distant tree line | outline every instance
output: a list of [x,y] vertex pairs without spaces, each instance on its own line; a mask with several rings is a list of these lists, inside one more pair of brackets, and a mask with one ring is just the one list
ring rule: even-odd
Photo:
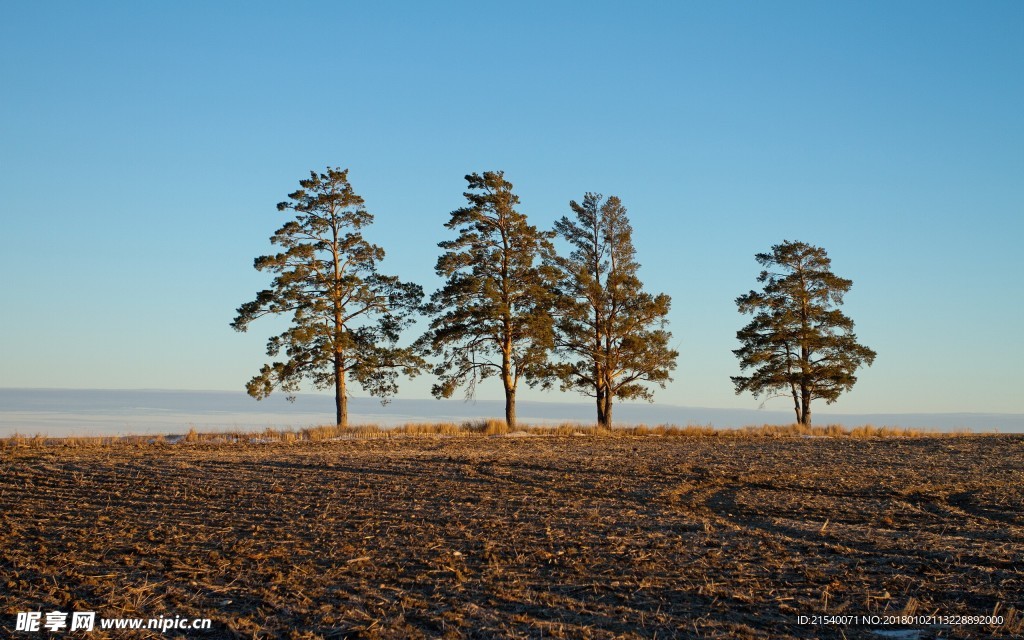
[[[324,173],[311,172],[277,209],[290,215],[270,239],[280,252],[255,258],[254,268],[274,274],[271,286],[240,307],[231,327],[244,332],[253,320],[268,315],[291,315],[289,327],[268,341],[267,354],[275,359],[248,382],[247,393],[260,400],[279,389],[293,395],[307,379],[315,388],[335,390],[337,425],[348,426],[348,379],[384,401],[397,392],[398,375],[413,377],[428,370],[437,378],[431,392],[438,398],[449,398],[460,388],[471,398],[480,382],[496,376],[504,388],[506,425],[516,427],[516,394],[521,384],[575,391],[595,399],[598,426],[611,429],[614,399],[653,399],[653,386],[666,387],[678,357],[668,330],[669,295],[644,292],[626,209],[618,198],[587,192],[549,232],[529,223],[510,184],[501,171],[467,175],[466,205],[452,212],[446,226],[456,237],[442,242],[435,270],[445,283],[426,300],[422,287],[379,272],[385,250],[364,240],[361,230],[374,220],[348,181],[348,171],[329,167]],[[854,370],[873,361],[875,353],[857,343],[852,322],[836,309],[852,282],[832,275],[823,249],[788,241],[757,257],[761,264],[784,272],[763,271],[759,279],[766,289],[736,299],[741,313],[754,313],[754,320],[736,335],[744,346],[734,352],[751,375],[732,378],[737,393],[793,394],[798,422],[810,424],[810,400],[821,397],[831,404],[856,381]],[[400,346],[401,333],[421,315],[430,319],[426,332],[409,346]],[[555,241],[568,246],[567,254],[556,251]]]

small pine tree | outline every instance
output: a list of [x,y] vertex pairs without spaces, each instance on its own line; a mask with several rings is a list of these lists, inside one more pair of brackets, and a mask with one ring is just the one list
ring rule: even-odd
[[733,352],[739,358],[741,370],[754,369],[750,375],[732,377],[736,393],[749,391],[756,397],[766,393],[771,397],[792,397],[797,423],[810,426],[811,422],[811,401],[820,398],[830,404],[836,401],[842,392],[849,391],[857,381],[856,370],[864,365],[871,366],[877,354],[859,343],[853,331],[854,323],[837,308],[853,282],[831,273],[831,262],[824,249],[800,242],[786,241],[772,247],[771,253],[756,254],[756,259],[764,268],[757,280],[765,285],[762,292],[752,291],[737,298],[736,303],[741,313],[754,315],[752,321],[736,334],[743,346]]
[[533,376],[544,364],[552,344],[552,318],[550,312],[551,269],[543,264],[543,257],[551,253],[550,232],[543,232],[528,223],[525,215],[516,210],[519,200],[501,171],[467,175],[468,189],[464,194],[469,204],[452,212],[446,228],[459,231],[455,239],[438,243],[444,252],[437,261],[436,274],[447,279],[442,288],[435,293],[426,309],[433,318],[427,332],[420,340],[421,349],[440,359],[434,371],[439,380],[432,390],[437,398],[451,397],[457,388],[464,387],[471,398],[479,381],[496,374],[501,379],[505,394],[505,422],[510,430],[516,426],[516,393],[520,380]]
[[597,407],[597,423],[601,428],[611,429],[613,399],[653,399],[652,383],[664,388],[676,363],[679,353],[670,348],[671,333],[666,329],[671,298],[665,294],[652,295],[644,291],[638,276],[639,267],[626,208],[614,195],[603,201],[600,194],[586,193],[582,204],[572,201],[570,205],[575,218],[564,217],[555,223],[555,231],[573,247],[568,257],[557,256],[552,261],[558,272],[556,339],[557,349],[565,360],[549,368],[545,384],[549,387],[553,378],[559,380],[562,390],[575,390],[595,398]]
[[267,365],[247,384],[247,392],[258,400],[269,396],[276,387],[293,394],[307,378],[318,389],[334,388],[337,426],[348,426],[347,378],[351,376],[367,393],[385,398],[397,392],[396,380],[399,372],[414,376],[425,363],[409,348],[397,347],[401,330],[409,324],[422,301],[423,291],[418,285],[401,282],[397,277],[381,275],[376,268],[385,255],[382,248],[365,240],[360,230],[373,222],[373,216],[365,210],[363,198],[355,194],[348,180],[348,171],[328,167],[325,173],[311,172],[309,179],[300,181],[300,189],[288,195],[290,201],[278,203],[277,210],[294,212],[294,218],[287,221],[269,240],[283,251],[255,259],[255,269],[276,274],[270,288],[259,292],[255,300],[241,305],[231,327],[244,332],[253,320],[267,315],[292,314],[291,327],[268,341],[267,354],[273,358],[283,352],[287,359]]

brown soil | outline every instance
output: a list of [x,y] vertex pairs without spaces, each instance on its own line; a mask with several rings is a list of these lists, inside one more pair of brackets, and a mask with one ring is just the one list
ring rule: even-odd
[[[567,637],[572,638],[878,638],[876,630],[914,629],[918,638],[1020,637],[1024,624],[1024,436],[892,438],[476,437],[413,437],[276,444],[10,448],[0,451],[0,636],[44,637],[14,632],[16,611],[97,611],[101,617],[207,617],[214,628],[188,637],[247,638]],[[988,615],[1003,615],[1003,625],[798,624],[798,615]],[[180,637],[180,633],[96,631],[83,637]]]

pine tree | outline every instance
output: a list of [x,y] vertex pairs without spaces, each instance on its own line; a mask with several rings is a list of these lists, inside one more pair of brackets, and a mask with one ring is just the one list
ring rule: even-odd
[[874,351],[858,343],[853,331],[854,323],[837,308],[853,282],[831,273],[831,261],[823,249],[800,242],[786,241],[772,247],[771,253],[756,254],[756,259],[764,268],[757,280],[765,285],[762,292],[752,291],[737,298],[736,303],[741,313],[754,315],[752,321],[736,334],[743,346],[733,352],[740,360],[741,371],[753,369],[751,375],[732,377],[737,395],[748,390],[756,397],[766,393],[770,397],[792,397],[797,423],[811,425],[811,400],[820,398],[830,404],[836,401],[842,392],[849,391],[857,380],[855,373],[860,366],[872,364],[876,356]]
[[473,397],[478,382],[496,374],[501,379],[505,394],[505,420],[509,430],[516,426],[516,392],[520,381],[534,375],[544,364],[552,344],[552,321],[550,310],[551,269],[543,264],[543,257],[551,252],[550,232],[543,232],[528,223],[525,215],[516,210],[519,200],[501,171],[467,175],[468,191],[464,193],[469,205],[453,211],[446,228],[459,231],[455,239],[438,243],[444,252],[437,261],[436,273],[447,281],[433,296],[427,310],[433,317],[428,331],[421,339],[422,348],[440,360],[434,370],[439,382],[431,390],[437,398],[450,398],[458,387],[466,388],[467,397]]
[[559,273],[556,334],[557,350],[565,359],[550,369],[545,385],[550,386],[552,377],[560,381],[562,390],[576,390],[596,399],[598,426],[611,429],[613,399],[654,399],[649,383],[665,388],[679,354],[668,346],[672,335],[666,328],[671,299],[666,294],[652,295],[643,291],[627,210],[614,195],[603,202],[600,194],[586,193],[582,205],[574,201],[569,203],[575,218],[564,217],[555,223],[555,231],[573,247],[569,256],[553,259]]
[[420,286],[378,273],[378,264],[384,257],[384,249],[365,240],[361,231],[374,220],[364,207],[364,199],[354,192],[348,180],[348,171],[328,167],[325,173],[312,173],[277,209],[295,214],[269,240],[283,251],[255,259],[255,269],[276,274],[270,288],[260,291],[255,300],[239,306],[232,328],[245,332],[250,322],[266,315],[291,314],[290,328],[269,340],[266,353],[274,358],[283,352],[287,359],[267,365],[247,384],[247,393],[260,400],[279,388],[291,394],[299,390],[302,380],[310,380],[316,389],[334,388],[337,424],[344,429],[348,425],[347,380],[351,376],[366,392],[385,399],[396,392],[399,372],[414,376],[424,363],[411,349],[397,347],[401,331],[412,321],[410,316],[418,309],[424,295]]

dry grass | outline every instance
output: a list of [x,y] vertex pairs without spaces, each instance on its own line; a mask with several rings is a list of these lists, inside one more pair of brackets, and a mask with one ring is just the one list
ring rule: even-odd
[[[33,445],[30,437],[0,452],[0,636],[12,633],[14,611],[95,610],[105,617],[178,615],[214,619],[208,638],[668,638],[872,638],[869,626],[798,625],[796,616],[890,614],[1003,615],[1002,626],[917,626],[924,638],[1012,638],[1024,634],[1024,486],[1024,436],[883,438],[869,430],[816,439],[791,429],[759,428],[743,433],[668,427],[597,434],[579,425],[559,425],[551,437],[470,437],[496,427],[481,422],[470,427],[408,425],[404,435],[373,428],[185,436],[192,444],[171,446],[166,439]],[[90,638],[119,637],[96,631]]]
[[[32,436],[17,434],[0,439],[0,448],[113,446],[117,445],[139,447],[152,445],[161,446],[173,444],[209,444],[322,442],[338,439],[366,439],[423,436],[463,437],[508,435],[509,431],[503,420],[489,419],[459,423],[449,422],[434,423],[412,422],[392,427],[373,425],[357,425],[342,429],[335,425],[318,426],[297,430],[268,428],[256,432],[234,431],[200,432],[193,427],[182,436],[146,435],[84,437],[45,437],[39,434]],[[736,439],[770,437],[893,438],[988,436],[964,431],[944,433],[926,430],[867,425],[849,428],[840,425],[806,426],[797,424],[748,426],[738,429],[717,429],[710,425],[619,425],[608,431],[589,424],[567,422],[553,426],[523,425],[517,429],[517,434],[557,436],[633,437],[638,436],[682,437],[706,437]]]

